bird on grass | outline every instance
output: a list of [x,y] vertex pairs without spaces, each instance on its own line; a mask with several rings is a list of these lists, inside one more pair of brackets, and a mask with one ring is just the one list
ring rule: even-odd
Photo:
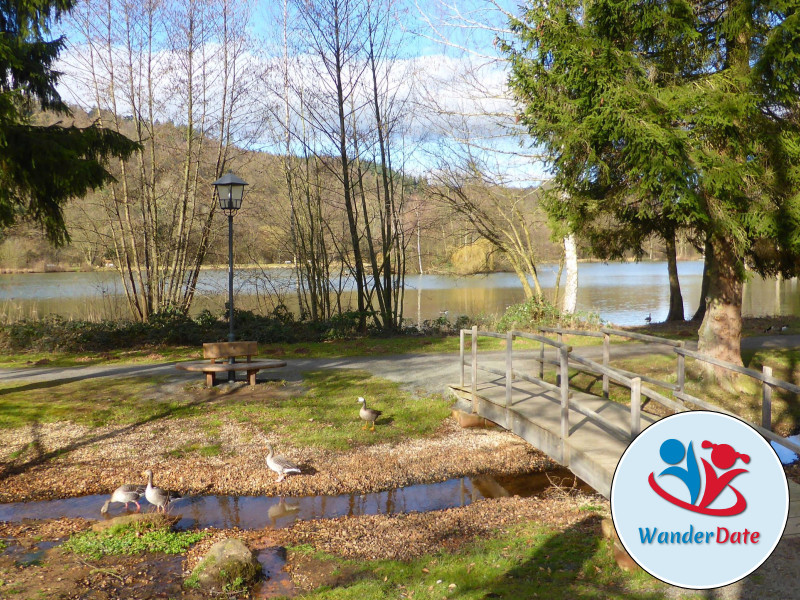
[[147,485],[144,494],[147,501],[154,506],[156,506],[158,512],[166,512],[170,503],[183,497],[176,492],[165,490],[161,488],[153,486],[153,470],[147,470],[143,473],[147,478]]
[[146,489],[144,485],[128,484],[123,484],[115,490],[101,508],[100,511],[103,515],[107,513],[111,503],[125,503],[125,510],[128,510],[128,504],[132,502],[136,505],[136,512],[139,512],[141,508],[138,501],[142,495],[144,495]]
[[783,333],[787,331],[788,330],[788,326],[787,325],[781,326],[775,325],[771,325],[765,329],[763,333],[773,333],[778,332]]
[[301,471],[298,465],[285,457],[280,455],[275,455],[272,445],[267,443],[268,454],[266,458],[266,462],[269,469],[277,473],[279,476],[275,483],[278,483],[284,480],[287,474],[295,473],[300,475]]
[[370,431],[375,431],[375,422],[382,413],[382,411],[369,408],[367,406],[365,398],[359,396],[358,402],[362,404],[359,413],[360,418],[366,422],[362,428],[362,429],[366,429],[368,423],[372,424]]
[[651,313],[648,313],[648,315],[645,319],[646,323],[650,324],[652,320]]

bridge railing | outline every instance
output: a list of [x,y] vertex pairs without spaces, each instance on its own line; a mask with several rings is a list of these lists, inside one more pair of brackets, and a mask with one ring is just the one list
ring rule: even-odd
[[[747,376],[762,383],[762,406],[761,425],[750,424],[755,428],[766,438],[800,455],[800,445],[786,439],[772,431],[772,392],[774,388],[782,389],[800,395],[800,386],[772,377],[772,368],[768,366],[763,366],[761,371],[751,369],[683,348],[674,348],[679,357],[687,357],[737,373]],[[674,397],[705,409],[724,413],[741,419],[741,417],[718,406],[700,399],[687,393],[682,389],[674,392]],[[685,361],[681,366],[685,370]]]
[[[642,397],[650,399],[675,412],[688,411],[687,403],[708,410],[739,416],[723,408],[689,394],[685,390],[687,357],[747,376],[762,383],[762,425],[752,424],[764,437],[800,455],[800,446],[772,432],[772,389],[781,389],[800,395],[800,386],[773,377],[771,368],[765,365],[760,372],[685,349],[685,343],[639,333],[605,328],[598,332],[540,327],[540,333],[556,334],[557,341],[542,335],[518,331],[503,333],[480,331],[475,327],[460,330],[460,386],[465,387],[465,369],[468,363],[471,367],[470,387],[472,411],[476,412],[478,374],[479,370],[503,377],[505,381],[505,408],[512,408],[513,382],[519,380],[530,382],[559,395],[561,407],[561,429],[562,439],[569,437],[569,413],[571,409],[589,418],[621,437],[635,437],[641,430],[641,413]],[[610,366],[610,336],[615,336],[672,347],[677,359],[676,384]],[[609,382],[630,388],[630,430],[626,431],[570,397],[569,384],[569,368],[602,376],[603,380],[603,396],[608,397]],[[538,376],[514,368],[513,355],[513,342],[517,337],[540,342],[539,356],[534,358],[538,363]],[[478,337],[505,339],[505,370],[478,364]],[[571,347],[563,342],[563,335],[578,335],[603,338],[603,364],[574,354]],[[544,380],[545,364],[557,366],[555,384]],[[647,383],[672,391],[672,399],[642,384]],[[469,364],[466,360],[465,337],[471,336],[471,354]],[[551,347],[557,354],[556,361],[545,356],[545,347]]]
[[[686,377],[686,358],[690,358],[747,376],[762,383],[762,406],[761,425],[751,423],[764,437],[800,455],[800,445],[786,439],[772,431],[772,397],[773,389],[781,389],[800,395],[800,386],[773,377],[771,367],[763,366],[761,371],[747,368],[693,351],[686,349],[684,341],[676,341],[650,335],[607,328],[603,328],[598,332],[564,329],[552,327],[542,327],[539,331],[557,334],[558,341],[563,341],[563,335],[581,335],[593,337],[603,336],[603,367],[609,367],[618,374],[629,377],[636,376],[649,383],[671,390],[674,400],[645,387],[641,387],[641,395],[651,399],[676,412],[688,411],[687,403],[709,410],[724,413],[738,418],[742,417],[721,407],[686,393],[685,389]],[[635,340],[672,347],[677,359],[676,372],[676,383],[667,382],[614,367],[610,367],[610,339],[611,335]],[[603,376],[603,395],[608,398],[608,381],[630,386],[627,382],[618,377],[615,379],[610,372],[602,372],[594,362],[571,354],[569,360],[587,365],[587,371],[594,371]]]
[[[518,331],[510,331],[504,334],[493,332],[479,331],[474,327],[470,330],[460,329],[460,349],[461,365],[460,386],[465,389],[466,349],[465,339],[468,334],[471,338],[471,367],[470,388],[472,413],[476,412],[478,371],[483,371],[505,378],[505,409],[512,408],[513,381],[518,380],[526,381],[558,394],[560,399],[560,418],[561,440],[569,438],[570,426],[569,411],[573,410],[591,419],[623,439],[634,438],[641,431],[641,412],[642,378],[638,376],[630,377],[615,369],[572,354],[572,347],[542,335]],[[599,373],[619,384],[629,387],[631,396],[630,411],[630,429],[624,429],[590,408],[571,398],[569,388],[569,376],[570,362],[573,368]],[[513,342],[517,337],[540,342],[542,350],[537,360],[539,364],[538,377],[513,368]],[[479,337],[485,337],[505,339],[505,370],[479,365],[478,360],[477,342]],[[557,368],[556,384],[544,380],[544,364],[555,364]],[[543,348],[548,345],[557,351],[558,359],[554,361],[546,359]],[[669,404],[676,404],[652,391],[652,395]]]

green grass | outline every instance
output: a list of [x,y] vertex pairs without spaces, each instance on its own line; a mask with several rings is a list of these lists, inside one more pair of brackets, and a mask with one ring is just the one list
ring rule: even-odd
[[14,428],[37,422],[71,421],[77,423],[96,427],[114,423],[130,423],[156,418],[165,414],[177,416],[186,411],[186,402],[178,399],[163,401],[145,400],[146,393],[168,380],[167,376],[155,377],[105,378],[74,381],[66,380],[31,384],[8,383],[0,384],[0,428]]
[[[352,370],[325,370],[305,374],[303,386],[285,387],[280,381],[262,384],[253,389],[246,386],[226,392],[218,388],[208,390],[195,387],[165,395],[165,399],[154,398],[153,393],[164,384],[166,377],[113,379],[109,378],[22,385],[0,384],[0,429],[18,428],[36,423],[68,421],[92,427],[120,426],[164,420],[191,419],[186,426],[197,430],[197,436],[179,447],[165,447],[164,452],[179,457],[194,453],[208,457],[221,455],[225,450],[217,440],[223,423],[230,420],[253,424],[267,435],[288,443],[332,449],[345,449],[353,445],[389,442],[406,438],[432,435],[448,415],[451,402],[441,397],[418,398],[402,390],[399,384],[371,376],[367,372]],[[358,396],[366,396],[370,406],[383,411],[374,432],[361,430]],[[25,455],[30,448],[14,450],[14,459]]]
[[196,453],[204,457],[212,457],[221,455],[222,451],[222,447],[220,443],[208,444],[205,445],[201,443],[191,443],[169,450],[166,454],[175,458],[182,458],[194,453]]
[[424,556],[408,562],[386,560],[376,561],[350,561],[313,551],[306,546],[291,549],[314,556],[330,572],[340,574],[336,588],[322,587],[303,597],[311,600],[346,600],[412,598],[420,600],[510,598],[543,598],[569,600],[596,599],[656,600],[666,597],[665,586],[643,572],[627,573],[619,569],[614,561],[610,542],[602,538],[591,528],[578,525],[562,531],[535,523],[527,523],[510,529],[496,537],[477,541],[454,553],[444,552]]
[[136,521],[136,522],[117,525],[101,532],[88,531],[74,534],[62,546],[63,550],[98,560],[106,555],[132,555],[146,553],[182,554],[192,545],[207,536],[207,532],[173,532],[165,525],[151,521]]
[[[293,445],[312,446],[328,449],[346,449],[354,445],[390,442],[412,437],[424,437],[432,435],[450,413],[450,401],[440,397],[417,398],[400,389],[399,384],[371,376],[366,372],[351,370],[325,370],[305,374],[304,381],[307,392],[288,399],[278,397],[232,403],[228,408],[229,416],[240,421],[255,424],[269,437],[273,435]],[[362,429],[363,424],[358,415],[360,406],[357,401],[358,396],[365,396],[370,407],[383,411],[374,432]]]

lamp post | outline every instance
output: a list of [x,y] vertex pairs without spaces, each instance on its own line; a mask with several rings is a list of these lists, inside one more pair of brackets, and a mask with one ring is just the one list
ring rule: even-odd
[[[241,208],[244,186],[249,184],[229,171],[219,179],[212,184],[218,199],[220,208],[228,218],[229,244],[229,271],[228,275],[229,291],[229,327],[228,342],[235,342],[234,325],[233,282],[233,216]],[[232,372],[229,370],[229,380]]]

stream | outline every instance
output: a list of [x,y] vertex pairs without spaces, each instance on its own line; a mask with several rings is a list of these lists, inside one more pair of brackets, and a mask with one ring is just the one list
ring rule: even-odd
[[[292,498],[260,496],[192,496],[183,498],[170,505],[170,513],[178,519],[176,529],[235,528],[250,530],[289,527],[294,521],[352,516],[435,511],[467,505],[477,500],[512,496],[537,497],[556,486],[593,491],[590,487],[578,479],[567,469],[560,469],[509,476],[483,475],[453,479],[437,483],[415,485],[377,493],[336,495]],[[0,504],[0,521],[17,522],[33,519],[82,518],[91,520],[110,519],[134,510],[126,511],[123,504],[112,504],[107,515],[100,514],[100,508],[107,498],[106,494],[64,499]],[[256,552],[264,577],[251,592],[253,598],[269,598],[277,596],[292,596],[296,593],[288,573],[284,571],[285,551],[279,547],[267,547]],[[61,542],[42,542],[29,552],[21,553],[12,545],[4,552],[18,554],[17,562],[21,565],[39,560],[46,550]],[[142,512],[153,509],[142,499]],[[180,560],[174,564],[180,568]]]

